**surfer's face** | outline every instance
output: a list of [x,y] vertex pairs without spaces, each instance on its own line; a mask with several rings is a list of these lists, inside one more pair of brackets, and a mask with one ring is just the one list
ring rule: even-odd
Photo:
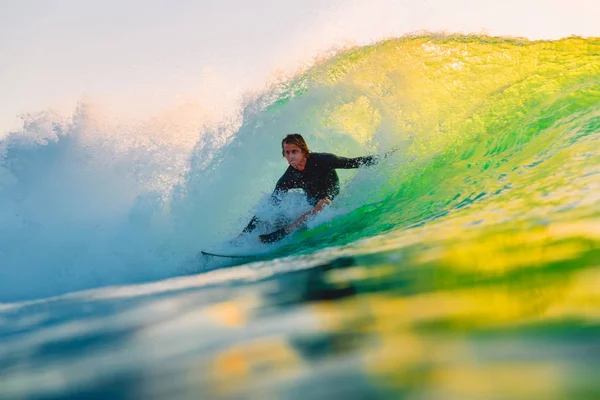
[[290,144],[284,143],[283,152],[284,156],[290,165],[295,168],[299,170],[303,170],[306,163],[307,158],[305,153],[301,149],[301,148],[294,144]]

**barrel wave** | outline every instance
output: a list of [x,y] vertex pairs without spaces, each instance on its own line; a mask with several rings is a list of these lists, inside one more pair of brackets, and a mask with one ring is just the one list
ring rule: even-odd
[[[70,121],[59,121],[47,115],[2,140],[1,180],[3,259],[2,302],[29,299],[100,286],[147,281],[203,271],[203,264],[191,262],[198,251],[227,241],[239,233],[286,167],[279,148],[282,136],[292,132],[302,133],[313,150],[352,157],[400,149],[376,166],[341,172],[342,192],[330,208],[275,249],[269,258],[298,255],[319,257],[323,252],[375,252],[409,246],[437,247],[440,257],[458,257],[473,252],[490,256],[496,268],[512,268],[534,257],[541,264],[574,258],[584,260],[598,248],[598,188],[600,184],[600,41],[574,37],[551,42],[477,36],[424,35],[400,38],[349,50],[321,61],[303,73],[248,102],[233,122],[200,131],[196,143],[187,147],[153,141],[128,140],[95,124],[83,106]],[[566,243],[548,249],[545,243],[567,234]],[[471,237],[472,246],[460,242]]]
[[[350,156],[384,152],[395,147],[400,151],[376,167],[343,174],[345,185],[328,218],[321,218],[314,229],[300,233],[284,248],[286,252],[312,252],[319,248],[345,244],[394,231],[408,232],[410,227],[425,226],[433,233],[442,225],[461,231],[464,226],[475,232],[518,231],[538,225],[590,223],[596,213],[598,175],[599,74],[598,41],[575,38],[549,42],[469,36],[447,37],[424,36],[399,39],[352,50],[313,68],[293,81],[274,101],[247,118],[241,128],[214,161],[220,179],[232,180],[226,175],[237,176],[234,187],[220,187],[213,201],[202,206],[213,209],[226,202],[225,208],[238,211],[225,218],[223,213],[216,213],[215,220],[235,226],[240,213],[271,189],[284,167],[273,162],[283,133],[300,131],[314,149]],[[188,185],[194,187],[206,178],[204,168],[196,168],[188,179]],[[243,153],[262,160],[250,168],[241,170],[238,163]],[[190,208],[203,202],[201,197],[191,199]]]
[[[69,120],[44,113],[27,118],[23,130],[9,134],[0,143],[0,398],[222,398],[311,398],[423,399],[427,398],[600,399],[598,344],[600,325],[600,39],[571,37],[551,42],[480,36],[417,35],[350,49],[323,60],[257,96],[251,96],[227,121],[190,131],[177,124],[152,121],[139,127],[107,125],[89,104],[82,103]],[[287,165],[281,156],[280,140],[290,132],[300,132],[313,150],[352,157],[398,150],[375,165],[340,172],[341,193],[331,205],[301,229],[274,246],[234,240],[255,213],[269,211],[265,201]],[[259,258],[224,261],[197,255],[200,250],[242,251],[240,247],[260,253]],[[290,215],[305,206],[301,194],[293,193],[280,204]]]

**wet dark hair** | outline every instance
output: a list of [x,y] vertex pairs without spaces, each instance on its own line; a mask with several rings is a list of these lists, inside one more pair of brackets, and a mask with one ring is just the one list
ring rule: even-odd
[[297,133],[289,134],[283,139],[281,144],[282,150],[282,155],[285,156],[284,151],[284,144],[293,144],[299,147],[303,153],[305,153],[307,157],[311,154],[311,152],[306,142],[302,136]]

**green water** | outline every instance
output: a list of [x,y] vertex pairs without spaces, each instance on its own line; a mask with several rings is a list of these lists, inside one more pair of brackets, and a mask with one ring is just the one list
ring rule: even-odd
[[[389,41],[346,53],[307,72],[269,109],[270,116],[286,116],[294,110],[303,110],[296,130],[309,132],[316,147],[327,144],[339,153],[399,146],[400,152],[368,173],[372,176],[347,181],[345,202],[357,197],[366,203],[329,222],[296,235],[293,243],[280,248],[278,254],[302,254],[283,261],[291,265],[304,265],[316,259],[337,260],[316,269],[305,290],[315,296],[308,305],[320,319],[331,340],[328,348],[333,360],[346,354],[358,355],[360,368],[384,397],[431,398],[520,398],[527,399],[598,398],[600,390],[595,378],[599,366],[600,321],[600,40],[573,38],[552,42],[473,37],[427,37]],[[269,262],[255,268],[269,268]]]
[[400,153],[376,172],[385,178],[379,180],[368,204],[346,218],[333,222],[345,227],[338,242],[345,243],[366,236],[404,228],[449,213],[455,218],[462,214],[470,222],[490,226],[509,219],[520,230],[524,221],[571,220],[562,208],[569,207],[578,215],[593,214],[597,205],[598,137],[600,122],[600,41],[573,38],[554,42],[533,42],[473,37],[420,37],[412,39],[396,40],[353,51],[312,70],[297,82],[296,97],[280,103],[271,112],[286,115],[285,107],[296,109],[308,97],[310,108],[301,112],[310,127],[318,148],[321,139],[331,145],[338,134],[341,144],[332,146],[340,152],[357,144],[380,149],[398,145]]
[[[480,37],[423,36],[399,39],[355,49],[323,62],[299,76],[248,123],[267,135],[252,152],[272,142],[276,154],[282,132],[301,131],[315,150],[353,156],[397,147],[401,150],[372,168],[340,173],[344,184],[331,218],[296,234],[266,260],[146,285],[104,289],[31,304],[8,305],[0,309],[0,338],[0,398],[89,398],[432,399],[600,399],[600,48],[600,40],[575,38],[546,42]],[[269,166],[261,181],[266,191],[281,172],[281,165]]]

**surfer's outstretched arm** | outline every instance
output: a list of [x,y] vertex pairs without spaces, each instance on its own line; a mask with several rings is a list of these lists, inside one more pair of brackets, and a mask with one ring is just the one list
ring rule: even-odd
[[392,148],[385,153],[384,152],[383,158],[386,158],[397,152],[400,148],[399,146],[396,146]]
[[363,166],[371,166],[379,163],[381,160],[386,158],[398,151],[400,147],[393,147],[393,148],[384,153],[382,156],[378,155],[371,155],[353,158],[349,158],[326,153],[325,156],[326,156],[325,160],[330,166],[334,168],[347,169],[352,169],[359,168]]

